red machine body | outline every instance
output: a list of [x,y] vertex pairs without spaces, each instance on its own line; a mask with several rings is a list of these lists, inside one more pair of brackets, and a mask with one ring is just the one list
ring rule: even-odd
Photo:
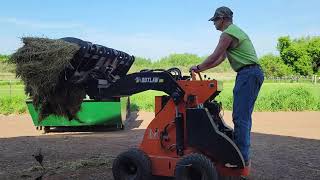
[[[176,110],[183,114],[184,129],[187,129],[186,124],[187,116],[186,112],[187,108],[194,108],[202,105],[211,98],[211,96],[222,90],[222,84],[220,84],[215,80],[194,80],[192,81],[182,80],[177,82],[185,92],[185,95],[182,101],[176,106],[172,99],[171,99],[163,106],[162,96],[155,97],[155,117],[151,122],[145,132],[144,137],[139,148],[148,155],[152,163],[152,171],[153,175],[173,177],[176,165],[181,157],[178,155],[173,147],[177,144],[175,126],[174,120],[176,115]],[[228,168],[216,161],[216,167],[222,175],[231,176],[247,176],[249,173],[249,167],[239,168]],[[184,151],[184,155],[195,153],[202,153],[202,152],[188,145],[188,138],[187,131],[184,131],[184,142],[185,146]],[[161,145],[161,131],[168,125],[168,136],[166,140],[163,140],[163,145]],[[188,97],[192,96],[195,98],[192,102],[188,102]],[[207,140],[211,140],[209,136]]]

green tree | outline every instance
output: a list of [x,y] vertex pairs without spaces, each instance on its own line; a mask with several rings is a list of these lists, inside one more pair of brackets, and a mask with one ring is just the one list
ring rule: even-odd
[[285,64],[292,68],[295,73],[302,75],[308,75],[315,74],[319,72],[320,58],[320,37],[316,36],[317,37],[304,37],[292,40],[291,40],[289,36],[284,36],[286,37],[280,37],[278,40],[277,49],[279,50],[281,59],[282,59]]
[[159,65],[159,67],[191,67],[192,65],[200,63],[202,60],[199,56],[192,54],[185,53],[183,54],[172,54],[166,57],[160,59],[159,61],[155,62],[155,65]]
[[320,41],[320,37],[315,37],[314,39],[313,37],[307,45],[307,51],[312,60],[311,59],[313,71],[319,73],[320,71]]
[[293,72],[291,68],[285,64],[279,56],[276,56],[272,54],[268,54],[260,58],[260,63],[263,70],[266,76],[269,77],[273,76],[274,77],[281,77],[292,74]]
[[282,51],[290,46],[291,42],[290,37],[288,36],[283,36],[285,37],[280,37],[278,40],[278,42],[277,47],[278,51],[282,52]]
[[130,69],[130,72],[137,72],[143,69],[153,69],[153,64],[151,60],[152,59],[148,59],[140,57],[135,57],[135,61]]
[[1,55],[0,53],[0,62],[4,62],[8,61],[9,57],[8,55]]

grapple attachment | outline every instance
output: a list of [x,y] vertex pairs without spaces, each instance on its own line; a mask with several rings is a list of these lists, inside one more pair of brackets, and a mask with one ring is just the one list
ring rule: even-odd
[[80,84],[86,84],[91,80],[95,80],[99,79],[101,80],[105,80],[107,85],[112,83],[125,76],[134,62],[135,58],[127,53],[110,48],[104,46],[81,40],[76,38],[70,37],[60,39],[67,42],[76,44],[80,46],[79,50],[71,61],[71,65],[67,69],[67,76],[74,82]]

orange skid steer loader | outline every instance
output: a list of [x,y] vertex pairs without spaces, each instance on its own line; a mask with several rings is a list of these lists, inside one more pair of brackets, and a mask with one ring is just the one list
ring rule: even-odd
[[[75,43],[81,46],[76,58],[81,59],[76,61],[86,65],[90,63],[90,67],[86,66],[82,72],[72,72],[78,77],[76,83],[80,83],[86,87],[86,92],[92,99],[101,100],[116,97],[127,96],[149,90],[155,90],[165,92],[167,95],[155,97],[155,118],[151,121],[144,134],[143,140],[138,148],[132,149],[122,153],[114,160],[112,169],[115,180],[152,180],[154,176],[159,176],[174,177],[178,180],[213,180],[218,179],[218,176],[247,176],[249,173],[249,167],[245,166],[243,158],[238,148],[233,141],[233,129],[227,126],[220,114],[221,109],[221,105],[214,100],[222,90],[222,85],[216,80],[205,80],[201,78],[200,73],[197,81],[193,72],[188,76],[183,76],[179,68],[146,70],[130,74],[126,74],[134,61],[134,57],[123,52],[114,50],[103,46],[93,44],[74,38],[64,38],[65,41]],[[235,166],[229,167],[224,166],[228,163]]]

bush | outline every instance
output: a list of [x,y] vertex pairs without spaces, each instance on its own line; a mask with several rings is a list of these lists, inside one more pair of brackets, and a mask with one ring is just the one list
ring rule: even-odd
[[261,95],[257,100],[255,110],[260,111],[293,111],[314,110],[319,110],[317,106],[317,99],[307,88],[300,86],[298,87],[288,87],[284,90],[285,89],[276,89],[272,90],[269,92]]
[[[320,97],[319,90],[320,86],[314,86],[310,83],[307,87],[305,84],[273,83],[264,83],[261,89],[255,105],[255,111],[304,111],[308,110],[313,111],[320,111]],[[224,89],[216,99],[222,102],[224,109],[228,110],[232,110],[233,102],[233,95],[232,91],[234,84],[228,83],[224,83]]]
[[262,68],[264,72],[266,77],[281,77],[293,74],[293,72],[291,68],[285,64],[284,63],[279,56],[272,55],[271,53],[260,58],[260,63]]
[[132,105],[133,110],[143,110],[151,112],[154,111],[155,96],[160,96],[165,94],[165,93],[157,91],[153,91],[152,90],[148,91],[136,94],[130,97],[130,101]]

